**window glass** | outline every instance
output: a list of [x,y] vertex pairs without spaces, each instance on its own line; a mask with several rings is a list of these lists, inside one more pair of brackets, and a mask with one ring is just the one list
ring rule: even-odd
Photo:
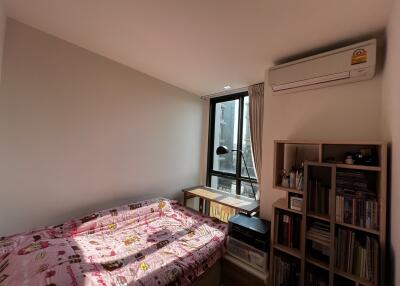
[[[250,183],[252,182],[258,197],[259,188],[257,183],[251,144],[251,140],[249,110],[249,97],[247,92],[241,92],[236,94],[230,95],[225,98],[221,98],[211,99],[210,104],[211,116],[210,139],[210,143],[209,150],[207,182],[210,187],[218,189],[234,194],[243,195],[249,197],[254,198]],[[220,146],[226,146],[229,151],[227,154],[220,155],[216,155],[216,149]],[[248,169],[247,173],[244,161],[245,159]],[[240,151],[231,151],[233,150],[242,150]],[[249,172],[250,180],[248,174]]]
[[220,177],[216,176],[212,176],[211,179],[211,187],[215,189],[217,189],[228,192],[234,194],[236,194],[236,180],[235,180],[228,178]]
[[230,150],[237,149],[238,124],[239,108],[239,100],[232,100],[215,104],[215,112],[214,135],[213,169],[216,171],[235,173],[236,171],[236,166],[237,152],[230,152],[224,155],[216,155],[215,151],[217,147],[222,145],[227,147]]
[[[240,194],[244,196],[251,197],[249,198],[254,198],[253,192],[251,186],[252,185],[248,182],[242,181],[241,183]],[[256,195],[256,198],[259,199],[259,186],[257,183],[253,183],[254,190]]]
[[[255,179],[256,178],[256,174],[254,166],[253,156],[252,154],[250,126],[249,109],[249,97],[247,96],[245,97],[244,98],[243,117],[242,146],[242,151],[244,158],[246,161],[249,172],[250,177],[254,178]],[[241,172],[241,176],[246,177],[248,177],[244,162],[242,162]]]

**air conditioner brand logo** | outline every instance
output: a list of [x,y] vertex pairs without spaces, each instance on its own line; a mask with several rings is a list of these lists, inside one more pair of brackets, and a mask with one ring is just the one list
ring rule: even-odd
[[353,52],[351,60],[351,65],[361,64],[362,63],[366,63],[367,61],[367,50],[363,49],[359,48],[361,49],[357,49]]

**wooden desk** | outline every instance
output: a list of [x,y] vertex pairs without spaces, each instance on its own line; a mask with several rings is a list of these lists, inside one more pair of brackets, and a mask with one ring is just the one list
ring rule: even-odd
[[[196,197],[200,197],[200,207],[202,207],[202,201],[205,200],[210,202],[214,202],[218,204],[232,208],[238,211],[243,213],[250,214],[259,210],[259,202],[253,199],[238,195],[231,194],[227,192],[203,186],[199,186],[183,190],[184,196],[184,203],[185,207],[188,199]],[[199,210],[202,211],[202,209]]]

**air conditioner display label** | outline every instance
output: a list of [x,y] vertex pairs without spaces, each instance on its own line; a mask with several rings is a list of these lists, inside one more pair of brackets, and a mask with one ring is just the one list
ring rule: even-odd
[[357,49],[353,52],[351,60],[351,65],[361,64],[362,63],[366,63],[367,61],[367,50],[360,48],[358,49]]

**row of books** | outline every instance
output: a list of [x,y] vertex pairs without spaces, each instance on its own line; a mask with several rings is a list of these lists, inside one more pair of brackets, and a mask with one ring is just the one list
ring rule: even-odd
[[339,227],[336,242],[336,267],[346,272],[354,274],[371,282],[374,283],[375,279],[375,273],[378,268],[379,243],[376,239],[370,236],[360,235],[359,236],[353,231],[340,228]]
[[274,264],[275,286],[300,286],[300,263],[292,258],[288,258],[280,256],[274,256]]
[[350,170],[338,170],[336,174],[336,188],[339,192],[339,190],[351,192],[355,193],[358,192],[369,194],[368,193],[372,194],[375,192],[374,187],[374,182],[377,182],[368,173],[364,171]]
[[308,272],[307,275],[307,281],[306,285],[309,286],[328,286],[328,284],[327,280],[323,277],[317,272]]
[[322,185],[320,181],[316,180],[310,180],[309,182],[308,193],[308,210],[315,213],[327,215],[329,214],[329,188],[326,188],[328,187]]
[[276,223],[278,223],[277,228],[277,243],[293,248],[300,249],[300,240],[301,220],[301,216],[297,215],[283,213],[281,212],[277,213]]
[[322,222],[316,221],[311,223],[309,228],[307,232],[307,237],[314,240],[321,241],[322,243],[329,244],[330,242],[330,228],[329,224]]
[[342,223],[352,224],[369,229],[378,229],[379,222],[378,219],[378,203],[376,199],[347,195],[349,194],[338,194],[336,197],[336,221]]

